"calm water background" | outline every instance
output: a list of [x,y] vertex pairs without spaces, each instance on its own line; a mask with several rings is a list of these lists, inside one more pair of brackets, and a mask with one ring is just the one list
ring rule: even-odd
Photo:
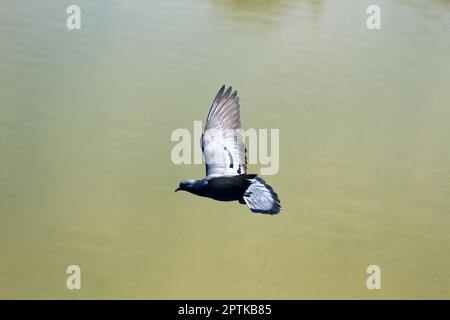
[[[366,30],[366,7],[375,1],[287,0],[257,1],[194,0],[171,1],[75,1],[82,8],[82,30],[73,32],[65,29],[66,7],[74,1],[1,1],[0,10],[0,298],[450,298],[450,1],[376,1],[382,7],[382,31]],[[246,207],[233,203],[220,203],[173,191],[181,178],[203,176],[203,165],[176,166],[170,161],[171,131],[181,127],[193,129],[193,120],[204,120],[214,95],[223,82],[239,89],[244,128],[280,128],[280,173],[266,178],[279,193],[284,208],[281,215],[274,217],[250,214]],[[77,263],[82,269],[82,290],[75,292],[65,289],[66,266]],[[366,287],[366,266],[376,264],[382,268],[382,290],[370,292]]]

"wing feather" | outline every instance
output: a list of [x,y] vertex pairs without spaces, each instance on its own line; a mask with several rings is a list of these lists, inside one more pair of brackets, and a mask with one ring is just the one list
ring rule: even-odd
[[252,212],[266,214],[278,214],[281,210],[281,205],[277,193],[273,190],[271,186],[267,184],[264,180],[259,177],[250,180],[251,184],[250,185],[244,194],[244,200],[245,202]]
[[243,142],[241,129],[239,97],[237,95],[237,91],[232,92],[232,86],[225,90],[225,86],[222,86],[215,98],[208,114],[204,132],[202,136],[201,142],[206,164],[206,176],[209,177],[227,175],[237,175],[247,173],[247,168],[246,149]]

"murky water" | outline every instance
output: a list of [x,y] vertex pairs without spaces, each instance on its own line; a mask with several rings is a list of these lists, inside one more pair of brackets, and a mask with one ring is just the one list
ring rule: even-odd
[[[74,1],[1,1],[0,18],[0,298],[351,298],[450,298],[450,1],[376,1],[382,11],[382,30],[369,32],[366,27],[366,7],[375,1],[213,0],[163,1],[75,1],[82,9],[82,30],[69,32],[65,27],[66,7]],[[244,128],[280,128],[280,169],[277,175],[264,177],[278,190],[284,210],[280,216],[252,215],[245,206],[234,203],[221,203],[173,191],[181,178],[204,176],[202,165],[175,166],[170,159],[170,133],[176,128],[193,129],[193,120],[204,120],[214,95],[223,82],[239,89]],[[77,263],[82,269],[82,290],[66,290],[66,266]],[[366,267],[374,263],[382,267],[382,290],[366,289]],[[258,165],[249,168],[257,173]]]

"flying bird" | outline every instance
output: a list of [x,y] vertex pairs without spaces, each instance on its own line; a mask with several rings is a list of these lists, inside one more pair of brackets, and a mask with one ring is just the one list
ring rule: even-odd
[[247,174],[247,165],[246,148],[243,141],[241,129],[239,98],[236,91],[232,92],[232,86],[225,90],[225,84],[219,91],[213,102],[208,114],[204,132],[201,137],[200,141],[206,165],[206,177],[200,180],[188,179],[182,180],[175,191],[186,191],[199,196],[211,198],[220,201],[237,201],[242,204],[246,204],[253,213],[276,214],[281,210],[280,200],[270,185],[255,174]]

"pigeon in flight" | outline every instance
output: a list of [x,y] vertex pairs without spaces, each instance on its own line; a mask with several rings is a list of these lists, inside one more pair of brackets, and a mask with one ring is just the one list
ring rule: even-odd
[[247,165],[246,148],[243,142],[241,128],[239,98],[236,91],[232,92],[231,86],[225,92],[225,86],[222,86],[213,102],[208,115],[205,129],[200,141],[206,164],[206,178],[200,180],[188,179],[182,180],[175,191],[187,191],[199,196],[211,198],[220,201],[237,201],[248,206],[253,213],[276,214],[280,212],[281,206],[277,195],[269,185],[262,179],[255,174],[247,174]]

